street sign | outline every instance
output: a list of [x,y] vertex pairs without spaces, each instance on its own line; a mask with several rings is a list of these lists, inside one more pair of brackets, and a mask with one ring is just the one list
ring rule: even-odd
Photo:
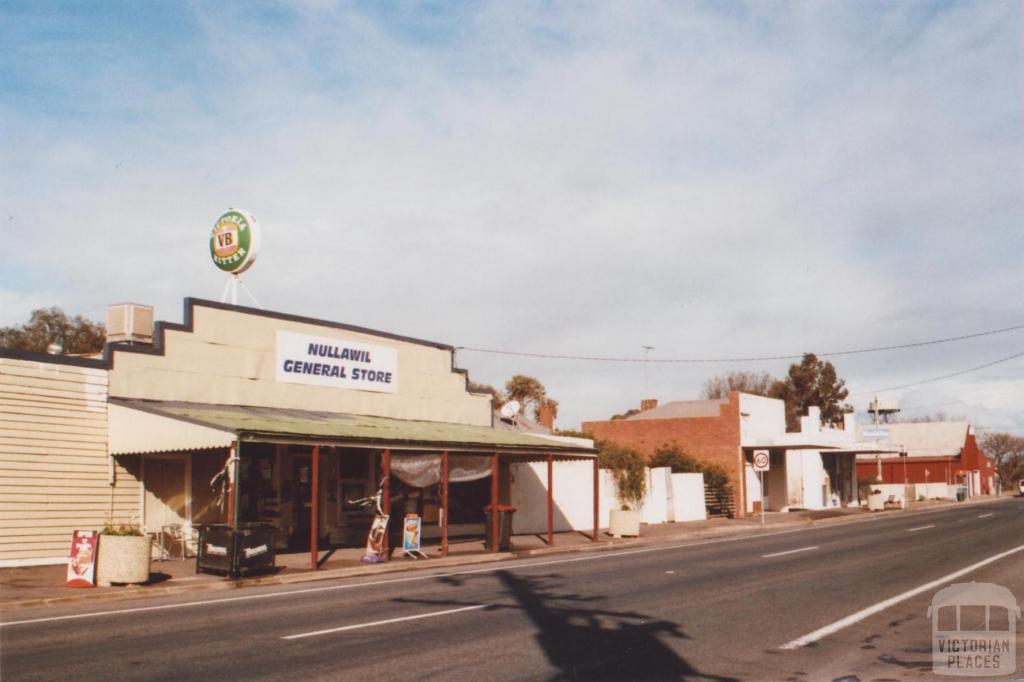
[[753,467],[754,471],[770,471],[770,459],[768,450],[755,450],[753,453]]
[[866,439],[888,440],[890,436],[890,429],[887,427],[881,427],[877,426],[869,427],[866,426],[862,428],[862,436]]

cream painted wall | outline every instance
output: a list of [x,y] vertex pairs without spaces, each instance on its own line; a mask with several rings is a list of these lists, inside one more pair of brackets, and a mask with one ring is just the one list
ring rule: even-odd
[[111,486],[111,465],[107,449],[107,370],[59,363],[0,358],[0,566],[28,565],[66,562],[73,529],[100,529],[108,519],[120,524],[139,518],[139,480],[117,463],[113,472],[117,486]]
[[[649,524],[706,519],[703,474],[672,474],[669,468],[647,469],[648,489],[642,508],[643,522]],[[554,531],[559,532],[572,530],[590,532],[593,527],[593,464],[588,461],[574,462],[555,462],[554,467]],[[512,464],[511,503],[517,510],[513,517],[513,534],[547,533],[546,505],[547,489],[547,475],[546,462],[531,463]],[[611,509],[619,509],[614,478],[609,470],[599,470],[599,527],[608,528]]]
[[[308,409],[406,419],[480,425],[491,425],[490,397],[467,393],[464,375],[452,371],[452,351],[440,348],[311,323],[291,321],[242,311],[213,308],[197,303],[193,309],[193,331],[166,331],[163,355],[116,352],[110,375],[110,397]],[[395,348],[398,358],[398,392],[394,394],[320,386],[276,382],[277,331],[286,331]]]
[[741,445],[755,445],[759,439],[773,438],[784,434],[786,430],[785,415],[785,403],[781,400],[740,393],[740,407]]
[[673,513],[671,521],[680,522],[702,520],[706,520],[706,512],[703,474],[697,473],[671,473]]

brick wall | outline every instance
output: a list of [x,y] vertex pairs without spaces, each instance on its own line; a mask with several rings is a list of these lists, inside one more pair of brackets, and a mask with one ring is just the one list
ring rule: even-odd
[[737,514],[742,514],[745,507],[740,465],[740,428],[739,393],[732,392],[728,403],[721,405],[719,417],[700,417],[596,421],[583,423],[582,430],[593,435],[597,440],[606,440],[625,446],[633,447],[649,458],[659,447],[675,442],[688,453],[700,459],[721,464],[729,474],[736,500]]

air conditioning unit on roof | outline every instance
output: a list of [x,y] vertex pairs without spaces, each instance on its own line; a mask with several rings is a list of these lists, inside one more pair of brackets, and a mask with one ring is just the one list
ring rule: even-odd
[[108,342],[124,342],[144,344],[151,344],[153,340],[153,323],[154,311],[153,307],[134,303],[122,303],[108,306],[106,330]]

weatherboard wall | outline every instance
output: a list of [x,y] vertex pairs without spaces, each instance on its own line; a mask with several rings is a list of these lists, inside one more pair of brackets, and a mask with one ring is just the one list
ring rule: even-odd
[[[107,370],[61,363],[0,358],[0,566],[65,561],[73,529],[100,529],[107,520],[126,521],[139,509],[138,479],[119,464],[114,472],[118,485],[110,486],[110,464],[107,451],[107,399],[108,379]],[[131,468],[131,460],[123,464]]]

